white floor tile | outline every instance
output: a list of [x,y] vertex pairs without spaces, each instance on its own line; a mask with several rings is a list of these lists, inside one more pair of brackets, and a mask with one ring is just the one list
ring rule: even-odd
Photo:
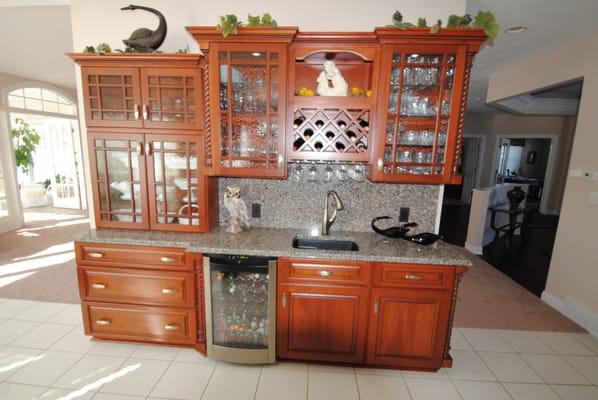
[[447,372],[449,369],[442,368],[435,372],[427,372],[413,371],[403,370],[401,374],[405,377],[415,378],[434,379],[449,380],[450,378]]
[[152,397],[173,399],[192,400],[199,399],[206,387],[215,366],[214,364],[173,362],[161,378],[158,383],[151,392]]
[[273,369],[291,369],[304,371],[308,371],[309,364],[301,362],[279,361],[274,364],[265,364],[264,363],[263,368],[268,369],[266,368]]
[[26,365],[36,361],[40,356],[41,350],[6,346],[0,349],[0,381],[2,381],[21,368]]
[[80,325],[83,323],[81,306],[78,304],[68,304],[67,307],[52,317],[52,321],[50,322],[57,323],[75,325]]
[[469,328],[459,328],[459,329],[471,346],[477,351],[504,352],[513,352],[514,350],[501,337],[496,330]]
[[137,349],[134,352],[131,357],[145,359],[149,359],[170,361],[174,360],[177,355],[180,351],[180,348],[174,347],[161,346],[153,345],[139,345]]
[[0,303],[2,303],[6,301],[7,300],[9,299],[6,298],[0,298]]
[[573,337],[590,349],[597,355],[598,355],[598,339],[590,334],[580,333],[582,334],[572,334]]
[[340,373],[355,374],[355,371],[353,367],[349,367],[340,365],[334,365],[314,364],[309,363],[309,371],[315,371],[335,373]]
[[462,380],[485,381],[496,381],[496,379],[489,369],[485,365],[476,353],[472,351],[454,351],[451,352],[453,359],[453,367],[446,370],[451,379]]
[[43,387],[26,385],[10,383],[5,382],[0,384],[0,399],[13,400],[33,400],[37,398],[47,389]]
[[[32,307],[18,314],[13,317],[14,319],[34,321],[45,322],[49,320],[55,315],[68,307],[68,304],[62,303],[40,302]],[[54,322],[53,320],[48,322]]]
[[64,336],[49,348],[52,350],[81,353],[86,353],[90,351],[98,343],[92,341],[90,336],[86,336],[83,329],[83,326],[75,326],[69,333]]
[[598,385],[598,357],[576,356],[564,356],[565,359],[579,372],[583,375],[594,385]]
[[471,346],[467,341],[461,332],[456,328],[452,329],[450,346],[452,350],[474,350]]
[[550,354],[554,353],[550,347],[535,334],[535,332],[527,331],[505,330],[501,330],[497,332],[516,352],[534,354]]
[[557,355],[522,354],[521,355],[548,384],[589,384],[589,381],[578,372],[563,358]]
[[[132,396],[114,394],[106,393],[97,393],[93,398],[93,400],[142,400],[146,399],[144,397]],[[147,398],[148,400],[152,400],[151,398]],[[77,400],[79,399],[75,399],[73,400]]]
[[598,399],[598,387],[586,386],[564,385],[555,385],[551,387],[558,393],[561,398],[568,400],[594,400]]
[[410,400],[410,396],[405,383],[401,376],[364,375],[357,374],[357,380],[360,400]]
[[307,398],[308,374],[307,370],[283,368],[263,368],[255,399],[258,400],[304,400]]
[[253,399],[256,391],[261,372],[261,366],[243,366],[218,363],[215,370],[201,399],[204,400],[238,400]]
[[11,343],[11,345],[23,347],[46,349],[54,344],[75,328],[71,325],[55,324],[46,322],[34,328]]
[[355,375],[346,373],[336,373],[311,370],[311,364],[308,379],[308,398],[311,400],[356,400],[359,398]]
[[355,368],[355,374],[360,375],[373,375],[384,376],[399,377],[403,376],[403,372],[407,372],[405,371],[397,370],[393,369],[377,368]]
[[86,355],[82,358],[51,386],[66,389],[81,389],[89,384],[89,390],[98,391],[101,387],[105,380],[110,378],[111,374],[119,369],[119,368],[126,360],[125,358],[94,355]]
[[195,350],[186,348],[181,348],[175,357],[174,361],[188,362],[199,363],[207,363],[211,364],[215,363],[215,361],[202,355],[202,354]]
[[0,318],[11,318],[27,310],[37,304],[38,302],[26,300],[14,299],[8,299],[0,304]]
[[500,383],[490,382],[460,381],[453,381],[459,392],[464,400],[511,400],[511,398]]
[[15,373],[10,376],[7,381],[15,383],[29,384],[45,386],[50,386],[54,382],[76,363],[81,358],[81,354],[49,351],[39,354],[43,357],[24,366]]
[[68,396],[74,400],[91,400],[94,396],[96,392],[85,392],[65,389],[55,388],[48,388],[37,400],[64,400],[69,398]]
[[39,323],[30,321],[10,320],[5,320],[0,326],[0,345],[5,345],[9,344],[34,328],[39,325]]
[[558,396],[548,385],[542,384],[532,384],[510,383],[502,384],[514,400],[561,400]]
[[91,354],[95,354],[111,356],[115,356],[130,357],[134,352],[137,349],[138,345],[126,343],[110,342],[96,342],[92,349],[88,352]]
[[105,384],[100,390],[100,392],[138,396],[148,396],[171,362],[166,361],[135,359],[131,358],[119,368],[117,372],[124,375],[116,378],[110,382]]
[[538,332],[536,335],[551,347],[557,354],[566,355],[594,355],[593,351],[588,348],[575,338],[575,334],[556,332]]
[[404,378],[410,394],[413,400],[460,400],[461,398],[452,382],[445,380],[423,379]]
[[500,382],[532,383],[544,383],[541,377],[516,353],[505,353],[479,352],[478,354],[484,362],[490,369]]

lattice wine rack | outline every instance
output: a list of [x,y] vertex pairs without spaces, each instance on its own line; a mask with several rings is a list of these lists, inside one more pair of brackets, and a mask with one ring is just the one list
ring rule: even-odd
[[292,121],[292,139],[290,155],[291,160],[324,160],[363,162],[368,162],[368,147],[370,140],[370,123],[372,114],[370,108],[328,107],[298,107],[293,110]]

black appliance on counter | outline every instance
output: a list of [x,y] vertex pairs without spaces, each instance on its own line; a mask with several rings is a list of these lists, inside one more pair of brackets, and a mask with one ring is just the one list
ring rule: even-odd
[[277,262],[275,258],[235,255],[210,254],[204,257],[204,278],[205,288],[207,353],[210,358],[227,362],[254,364],[274,363],[276,359],[276,343],[275,338],[276,314],[276,268]]

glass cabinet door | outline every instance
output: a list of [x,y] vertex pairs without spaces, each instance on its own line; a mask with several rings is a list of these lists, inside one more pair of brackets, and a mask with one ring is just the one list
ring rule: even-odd
[[139,85],[139,70],[135,68],[102,68],[82,67],[86,122],[88,126],[98,126],[141,127],[143,123],[141,116],[141,95]]
[[218,93],[219,126],[220,134],[215,136],[215,140],[219,145],[219,168],[229,175],[248,176],[283,176],[287,173],[284,161],[284,147],[283,132],[285,108],[281,86],[285,81],[285,64],[286,46],[270,45],[260,49],[253,45],[245,47],[241,45],[227,46],[218,46],[215,56],[217,57]]
[[146,199],[145,174],[145,163],[143,155],[143,134],[112,134],[90,133],[89,139],[96,225],[100,227],[120,227],[132,229],[145,229],[149,228]]
[[143,95],[143,114],[145,127],[188,129],[201,129],[201,124],[200,112],[202,108],[201,98],[202,88],[201,70],[195,69],[143,68],[141,72],[141,83]]
[[151,229],[176,231],[203,231],[206,224],[205,185],[205,178],[200,172],[199,156],[200,152],[199,140],[198,136],[178,135],[151,135],[146,135],[148,161],[148,187],[151,219],[150,224]]
[[389,80],[385,83],[388,87],[388,96],[386,110],[385,138],[382,158],[377,163],[383,181],[386,176],[391,180],[398,175],[405,176],[412,176],[412,180],[430,181],[441,178],[445,173],[445,150],[451,113],[451,105],[453,94],[453,79],[455,72],[456,52],[440,52],[432,54],[417,54],[413,52],[396,51],[392,53]]

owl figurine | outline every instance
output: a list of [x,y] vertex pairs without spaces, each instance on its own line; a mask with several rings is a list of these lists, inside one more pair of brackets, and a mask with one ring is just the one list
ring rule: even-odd
[[243,230],[249,230],[250,228],[247,206],[244,201],[240,198],[240,187],[229,186],[225,188],[224,197],[224,206],[228,211],[230,216],[226,232],[235,234],[240,232]]

